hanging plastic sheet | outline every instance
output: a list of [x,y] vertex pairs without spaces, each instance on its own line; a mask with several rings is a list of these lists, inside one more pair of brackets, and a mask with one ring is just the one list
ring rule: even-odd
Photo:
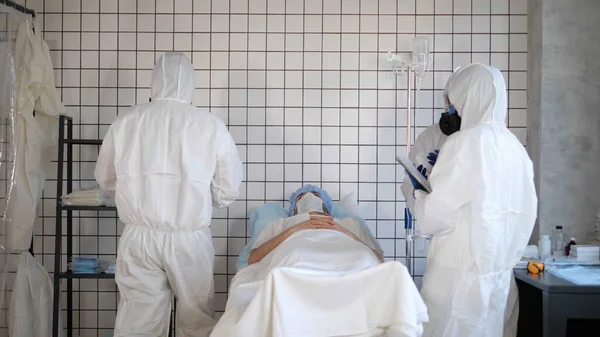
[[[12,35],[14,40],[11,52],[14,68],[14,79],[10,84],[16,86],[12,93],[11,108],[8,116],[13,130],[9,148],[11,156],[10,185],[5,211],[6,254],[20,254],[18,267],[11,297],[8,321],[10,335],[33,337],[45,337],[51,335],[52,325],[52,282],[45,268],[27,251],[31,245],[38,206],[41,199],[46,177],[50,171],[51,160],[56,154],[59,114],[65,110],[57,94],[54,82],[53,67],[48,46],[40,34],[36,34],[31,21],[21,20],[9,24],[13,30]],[[57,324],[61,325],[60,316]]]
[[[58,114],[64,110],[56,94],[53,76],[53,69],[48,47],[40,35],[35,33],[31,15],[0,4],[0,213],[2,217],[0,221],[0,307],[6,313],[8,293],[12,288],[10,307],[4,324],[0,325],[0,335],[36,337],[50,335],[52,318],[52,283],[46,269],[29,253],[38,206],[51,158],[57,152],[51,150],[57,143],[55,135],[58,130]],[[16,270],[15,280],[11,287],[7,282],[8,274]]]
[[[16,28],[20,22],[32,17],[25,14],[16,12],[12,9],[4,6],[0,6],[0,217],[0,308],[7,309],[7,279],[9,270],[14,270],[17,258],[11,259],[12,248],[7,235],[7,231],[10,220],[8,212],[8,206],[14,183],[14,160],[16,153],[16,143],[13,131],[19,122],[16,116],[16,79],[17,69],[13,51],[16,34]],[[6,329],[6,325],[2,329]]]

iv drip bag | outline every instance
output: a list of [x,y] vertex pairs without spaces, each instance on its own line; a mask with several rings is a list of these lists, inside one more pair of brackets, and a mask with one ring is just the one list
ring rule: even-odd
[[420,36],[416,36],[413,40],[413,44],[412,61],[414,71],[416,76],[419,81],[422,81],[429,67],[429,41],[427,37]]

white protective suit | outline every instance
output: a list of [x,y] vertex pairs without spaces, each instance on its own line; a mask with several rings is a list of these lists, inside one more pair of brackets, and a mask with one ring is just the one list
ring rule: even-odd
[[[24,20],[19,24],[14,47],[14,55],[16,66],[16,113],[14,117],[15,152],[14,157],[14,179],[7,205],[7,211],[9,219],[7,229],[9,249],[14,252],[22,252],[13,286],[9,311],[9,320],[10,336],[29,337],[51,336],[52,327],[52,308],[53,286],[47,271],[27,251],[31,243],[38,204],[41,198],[51,159],[56,154],[59,114],[65,110],[56,93],[53,75],[53,69],[48,46],[41,36],[33,32],[30,22]],[[12,153],[5,154],[10,160]],[[61,329],[58,336],[62,335]]]
[[115,336],[168,336],[172,291],[178,299],[177,336],[188,337],[208,336],[214,325],[213,293],[213,267],[214,253],[209,225],[213,206],[222,208],[233,202],[238,195],[242,177],[242,166],[236,146],[224,123],[216,117],[191,105],[194,88],[194,70],[188,59],[180,53],[167,53],[156,62],[151,83],[152,102],[133,107],[118,117],[105,136],[96,167],[95,176],[100,186],[107,191],[114,191],[120,219],[127,225],[120,240],[117,258],[116,279],[121,296],[115,326]]
[[531,234],[536,216],[537,202],[533,179],[533,166],[523,146],[505,125],[507,109],[506,89],[504,79],[498,69],[478,64],[460,68],[448,90],[449,99],[462,118],[461,131],[452,135],[443,146],[430,179],[433,191],[430,195],[416,190],[416,214],[423,233],[433,235],[429,249],[427,265],[421,293],[429,309],[430,321],[425,326],[425,336],[451,336],[455,337],[502,336],[505,311],[513,274],[512,269],[521,257]]
[[58,128],[59,114],[64,108],[57,95],[54,83],[53,69],[48,46],[41,36],[33,32],[29,22],[24,21],[19,24],[14,50],[17,67],[17,109],[18,113],[15,118],[15,129],[16,147],[14,184],[10,194],[7,210],[10,218],[8,229],[8,236],[13,252],[23,252],[30,248],[37,211],[37,206],[40,199],[51,160],[55,156],[58,137]]
[[[423,165],[427,170],[427,174],[431,174],[433,168],[427,157],[432,152],[436,150],[440,150],[442,146],[449,137],[443,133],[438,123],[435,123],[424,130],[417,138],[411,148],[409,154],[409,158],[416,166]],[[415,211],[414,207],[415,201],[413,194],[414,188],[408,175],[405,175],[401,189],[410,212],[414,215]],[[448,89],[455,75],[460,68],[460,66],[453,71],[446,84],[443,92],[444,104],[444,112],[449,112],[448,95]]]
[[[9,336],[16,337],[45,337],[52,336],[52,330],[53,302],[52,298],[53,290],[52,282],[45,268],[39,263],[34,258],[28,251],[20,255],[20,261],[18,271],[17,271],[11,296],[9,327]],[[59,315],[59,326],[62,327],[61,316]],[[62,336],[63,332],[60,328],[57,335]]]

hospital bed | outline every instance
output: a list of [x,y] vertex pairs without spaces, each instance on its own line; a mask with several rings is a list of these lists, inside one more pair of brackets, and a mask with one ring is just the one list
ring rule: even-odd
[[[301,231],[292,235],[260,262],[248,266],[247,259],[256,239],[279,219],[289,217],[286,210],[275,204],[266,204],[252,212],[250,219],[250,241],[241,253],[237,264],[238,272],[231,282],[228,300],[225,311],[212,333],[211,337],[277,337],[314,336],[331,337],[420,336],[422,332],[422,323],[428,320],[426,308],[406,268],[398,262],[379,263],[372,250],[382,252],[363,219],[338,204],[334,204],[332,216],[337,219],[353,218],[358,227],[353,230],[362,231],[362,237],[369,236],[377,247],[369,247],[365,244],[335,236],[345,234],[329,230]],[[359,252],[349,259],[337,253],[344,250],[345,245],[355,245],[347,251]],[[306,252],[307,246],[301,242],[313,242],[323,240],[323,250],[314,245]],[[328,238],[339,239],[342,245],[327,243]]]

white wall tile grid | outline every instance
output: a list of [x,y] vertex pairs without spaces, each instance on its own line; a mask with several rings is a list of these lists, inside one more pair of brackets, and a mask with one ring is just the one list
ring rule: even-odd
[[[398,77],[397,88],[385,55],[388,51],[409,52],[414,34],[430,37],[434,56],[434,67],[423,83],[414,120],[417,134],[438,119],[443,108],[442,90],[453,68],[473,61],[494,65],[504,73],[509,89],[509,127],[525,144],[526,116],[527,0],[520,0],[182,0],[21,0],[40,14],[39,26],[51,49],[57,85],[68,114],[75,119],[75,137],[101,139],[116,115],[131,105],[148,101],[151,71],[155,60],[165,51],[183,51],[195,65],[196,86],[193,104],[211,111],[227,122],[245,165],[245,179],[240,198],[227,210],[215,211],[212,227],[216,252],[215,272],[217,312],[225,308],[228,281],[234,275],[236,256],[247,240],[247,218],[250,211],[268,201],[286,205],[290,192],[307,183],[319,184],[336,199],[355,189],[367,221],[383,247],[386,258],[404,261],[403,198],[399,188],[404,174],[394,163],[395,154],[405,154],[406,77]],[[77,286],[75,323],[81,336],[101,336],[112,328],[118,296],[114,280],[80,280]],[[114,259],[119,235],[123,227],[114,214],[81,212],[76,221],[76,253]],[[56,178],[47,182],[34,242],[35,255],[52,272]],[[74,175],[83,186],[92,183],[97,147],[76,149]],[[414,261],[417,283],[424,270],[425,260],[422,251]]]

